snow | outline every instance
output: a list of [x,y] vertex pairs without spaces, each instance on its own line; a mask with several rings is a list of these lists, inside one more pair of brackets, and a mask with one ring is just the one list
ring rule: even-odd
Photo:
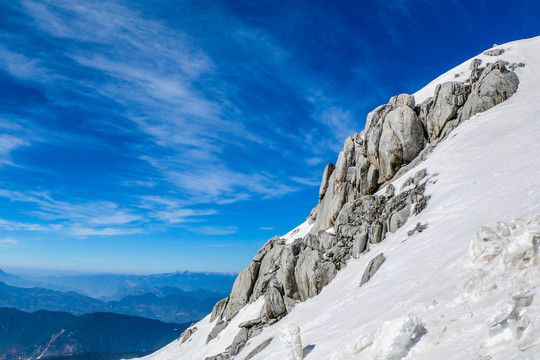
[[305,222],[301,224],[297,227],[292,230],[285,235],[281,237],[285,242],[287,244],[291,244],[295,240],[299,238],[301,239],[302,238],[309,233],[312,228],[314,224],[314,222],[310,224],[309,223],[307,219]]
[[371,346],[371,353],[374,360],[397,360],[401,359],[407,355],[416,340],[420,339],[424,330],[420,321],[413,313],[406,316],[392,321],[383,322],[376,332],[374,340]]
[[[426,192],[431,197],[425,210],[409,219],[405,225],[356,259],[351,259],[330,284],[317,296],[297,305],[284,319],[252,338],[234,359],[245,359],[257,346],[270,339],[270,343],[251,359],[283,360],[288,350],[279,339],[280,327],[285,323],[300,327],[302,344],[310,350],[304,359],[370,360],[392,355],[394,359],[540,359],[540,261],[538,257],[540,220],[540,37],[497,46],[507,51],[499,57],[477,56],[485,62],[492,62],[499,58],[510,62],[525,63],[525,67],[516,69],[520,83],[517,93],[503,103],[464,122],[435,148],[426,160],[394,182],[395,189],[401,189],[404,181],[420,169],[427,168],[429,175],[438,174],[428,181]],[[205,345],[206,336],[213,326],[207,317],[196,326],[200,329],[183,345],[176,341],[146,359],[202,359],[217,354],[232,342],[239,322],[235,318],[218,338]],[[372,280],[359,288],[358,283],[371,258],[382,251],[387,259]],[[436,83],[454,79],[454,73],[468,73],[469,61],[440,77],[415,94],[417,102],[431,95]],[[238,315],[245,319],[255,316],[262,303],[253,303]],[[302,223],[295,234],[291,232],[283,237],[288,243],[301,235],[301,231],[309,232],[307,223]],[[419,222],[429,225],[426,230],[409,237],[407,233]],[[420,322],[424,332],[418,332]]]
[[196,360],[215,355],[225,351],[227,346],[229,346],[239,331],[239,324],[251,320],[258,318],[264,304],[264,300],[262,297],[254,302],[245,306],[220,333],[216,338],[206,344],[207,336],[216,324],[217,320],[210,322],[210,314],[195,325],[198,328],[186,342],[182,344],[180,340],[176,340],[165,347],[150,355],[143,358],[149,360],[188,359]]
[[303,360],[303,347],[301,341],[300,332],[300,328],[296,326],[289,324],[285,324],[280,326],[280,338],[285,348],[288,350],[286,360]]

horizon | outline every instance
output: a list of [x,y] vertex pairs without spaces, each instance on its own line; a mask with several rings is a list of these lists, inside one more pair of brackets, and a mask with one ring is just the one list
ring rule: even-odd
[[156,274],[183,271],[233,274],[245,267],[268,238],[285,234],[304,221],[317,203],[320,180],[327,162],[335,162],[346,138],[364,129],[366,114],[398,93],[414,93],[444,72],[494,45],[540,35],[539,4],[522,0],[510,6],[501,1],[451,1],[341,2],[335,3],[295,1],[277,5],[272,2],[251,3],[244,1],[218,2],[121,0],[86,3],[75,0],[21,1],[0,4],[2,37],[0,48],[0,77],[3,82],[0,103],[0,268],[110,274]]

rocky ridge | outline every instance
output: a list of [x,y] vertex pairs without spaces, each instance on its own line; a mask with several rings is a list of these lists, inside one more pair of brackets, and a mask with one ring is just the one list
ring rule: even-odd
[[[240,324],[238,334],[225,352],[208,358],[207,360],[227,359],[237,354],[249,338],[261,332],[263,327],[273,324],[287,314],[295,304],[318,294],[334,277],[347,260],[369,250],[369,245],[382,241],[388,232],[394,232],[406,222],[409,217],[423,210],[430,198],[424,194],[426,185],[434,175],[422,170],[406,181],[404,187],[397,191],[389,182],[426,157],[436,144],[463,121],[504,101],[516,91],[519,83],[513,69],[523,64],[510,64],[500,60],[482,67],[482,60],[476,59],[470,63],[471,76],[464,82],[445,82],[435,89],[434,96],[417,105],[412,95],[404,94],[392,97],[389,103],[378,107],[368,115],[365,130],[346,139],[344,149],[339,155],[336,165],[329,164],[324,172],[319,194],[319,202],[307,219],[312,226],[308,235],[287,242],[278,237],[269,240],[257,254],[250,265],[238,275],[230,295],[216,304],[210,319],[217,322],[206,340],[211,342],[228,324],[241,308],[263,296],[265,304],[259,318]],[[186,341],[197,328],[193,328],[184,334],[182,341]],[[384,194],[374,193],[386,187]],[[499,56],[501,52],[489,56]]]

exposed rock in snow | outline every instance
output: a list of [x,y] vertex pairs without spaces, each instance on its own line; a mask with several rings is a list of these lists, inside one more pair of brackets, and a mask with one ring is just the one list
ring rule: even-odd
[[504,101],[514,94],[518,87],[519,81],[516,75],[513,71],[509,71],[502,60],[499,60],[492,64],[488,65],[482,73],[477,82],[473,84],[470,95],[464,105],[460,115],[460,121],[465,120],[476,114],[487,110]]
[[361,286],[369,281],[385,261],[386,260],[385,256],[381,253],[371,260],[365,270],[361,280],[360,285]]
[[490,49],[483,52],[484,55],[493,56],[497,56],[502,55],[505,51],[505,50],[500,48],[498,49]]

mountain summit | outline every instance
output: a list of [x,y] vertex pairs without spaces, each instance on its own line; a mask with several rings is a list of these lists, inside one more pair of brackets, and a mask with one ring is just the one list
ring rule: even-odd
[[413,95],[403,94],[394,97],[368,115],[364,131],[347,139],[335,165],[329,164],[324,171],[318,203],[304,223],[284,236],[270,239],[255,256],[250,266],[239,274],[230,295],[216,304],[211,315],[190,327],[180,338],[145,359],[303,359],[483,359],[538,358],[540,354],[540,300],[535,296],[540,283],[540,259],[538,253],[540,238],[540,70],[540,37],[493,47],[444,74]]

